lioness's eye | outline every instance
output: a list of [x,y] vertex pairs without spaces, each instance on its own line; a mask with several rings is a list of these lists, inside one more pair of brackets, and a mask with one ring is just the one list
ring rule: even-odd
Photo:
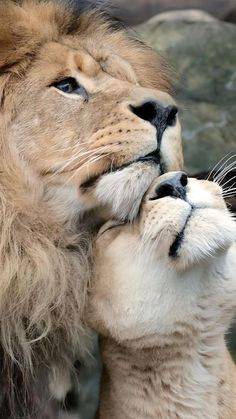
[[60,90],[65,93],[70,94],[72,94],[71,93],[80,95],[84,97],[87,97],[87,93],[83,86],[80,85],[75,78],[71,77],[68,77],[59,81],[54,82],[52,85],[53,86],[59,90]]

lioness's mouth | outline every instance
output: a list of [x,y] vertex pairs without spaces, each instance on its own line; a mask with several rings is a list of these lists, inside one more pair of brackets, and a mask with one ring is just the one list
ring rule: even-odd
[[173,258],[175,258],[178,256],[178,252],[183,242],[185,234],[185,231],[189,221],[192,216],[193,212],[194,209],[192,208],[189,215],[187,217],[184,225],[182,229],[177,235],[174,241],[170,247],[169,252],[169,256]]
[[196,211],[203,210],[209,207],[205,206],[205,207],[192,206],[191,204],[191,207],[190,212],[186,218],[186,220],[182,229],[177,235],[174,241],[170,247],[169,252],[169,256],[173,258],[175,258],[178,256],[178,252],[182,245],[184,240],[185,234],[186,229],[190,221],[194,216],[196,212]]
[[157,149],[152,152],[144,156],[132,161],[126,163],[120,166],[116,166],[114,165],[111,167],[98,174],[91,177],[79,186],[83,189],[87,189],[93,187],[100,178],[105,175],[108,174],[123,170],[124,169],[136,163],[143,162],[152,162],[157,165],[160,165],[160,151]]

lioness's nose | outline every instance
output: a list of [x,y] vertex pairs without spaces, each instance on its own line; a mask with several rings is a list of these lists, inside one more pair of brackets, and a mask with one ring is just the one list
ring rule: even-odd
[[171,105],[164,107],[158,103],[154,101],[148,101],[138,106],[130,105],[130,108],[133,113],[140,118],[151,123],[153,125],[159,130],[160,128],[163,132],[168,126],[174,126],[176,122],[176,117],[178,109],[175,105]]
[[154,200],[162,198],[167,197],[167,196],[179,198],[184,200],[186,197],[186,189],[188,182],[188,178],[185,172],[178,172],[176,173],[175,173],[167,179],[160,183],[157,187],[155,191],[155,196],[150,199]]

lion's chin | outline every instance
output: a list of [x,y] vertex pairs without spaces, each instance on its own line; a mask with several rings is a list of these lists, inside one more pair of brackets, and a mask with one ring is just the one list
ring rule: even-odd
[[132,221],[138,214],[141,202],[145,193],[155,178],[161,174],[160,165],[156,164],[152,161],[140,161],[122,169],[114,172],[103,175],[97,182],[94,190],[94,194],[98,202],[102,205],[108,206],[112,213],[112,215],[120,220]]

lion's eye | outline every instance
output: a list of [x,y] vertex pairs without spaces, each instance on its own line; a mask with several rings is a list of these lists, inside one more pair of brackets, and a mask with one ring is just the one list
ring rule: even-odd
[[53,86],[59,90],[60,90],[65,93],[70,94],[72,94],[71,93],[80,95],[84,97],[87,97],[87,93],[83,86],[80,85],[75,78],[71,77],[68,77],[59,81],[54,82],[52,85]]

